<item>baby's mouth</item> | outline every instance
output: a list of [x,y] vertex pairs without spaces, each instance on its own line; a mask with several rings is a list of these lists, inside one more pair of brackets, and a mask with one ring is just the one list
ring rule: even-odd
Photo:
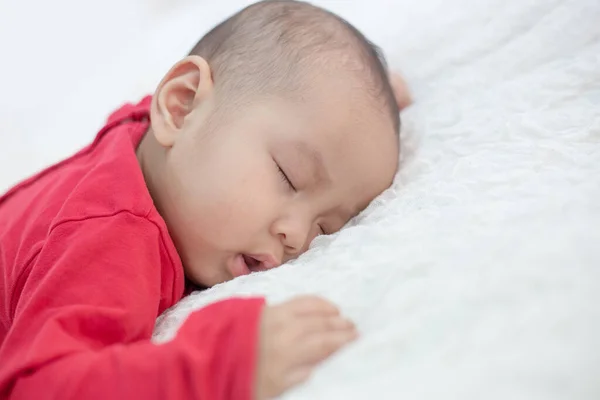
[[267,269],[263,267],[262,262],[256,259],[251,256],[243,254],[242,256],[248,268],[251,272],[262,271]]

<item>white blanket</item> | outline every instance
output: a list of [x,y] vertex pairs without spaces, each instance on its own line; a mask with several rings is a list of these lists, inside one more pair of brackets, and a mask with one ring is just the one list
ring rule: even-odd
[[[338,235],[318,239],[304,257],[279,269],[242,278],[188,297],[158,320],[155,341],[168,340],[191,311],[231,295],[266,295],[270,302],[278,302],[298,294],[317,293],[337,303],[358,325],[362,339],[320,366],[308,383],[288,394],[284,399],[541,399],[600,399],[600,3],[596,0],[419,0],[325,0],[317,2],[347,17],[385,50],[392,66],[406,76],[417,103],[403,114],[402,168],[393,187]],[[30,65],[36,58],[9,46],[9,55],[23,57],[12,67],[10,80],[2,73],[2,119],[0,188],[88,141],[112,105],[150,91],[165,69],[191,46],[201,33],[248,1],[133,1],[127,4],[111,0],[89,12],[88,22],[80,24],[78,38],[56,34],[57,40],[71,38],[65,43],[43,37],[42,54],[58,47],[63,50],[50,64],[52,75]],[[23,27],[3,24],[8,5],[0,5],[0,38]],[[24,83],[46,100],[24,93],[16,77],[35,78],[35,70],[45,78]],[[66,77],[77,83],[64,93],[58,91]],[[36,106],[39,118],[24,118],[23,110]],[[94,52],[80,45],[93,38]],[[77,65],[76,50],[88,61]],[[82,8],[73,0],[56,2]],[[62,70],[65,59],[76,65]]]

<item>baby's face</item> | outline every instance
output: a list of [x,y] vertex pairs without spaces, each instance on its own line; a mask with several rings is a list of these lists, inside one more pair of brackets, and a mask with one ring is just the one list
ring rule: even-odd
[[283,98],[265,98],[231,113],[210,119],[211,98],[187,116],[176,141],[169,151],[165,174],[166,178],[161,211],[175,240],[189,279],[202,286],[211,286],[251,272],[274,268],[302,254],[317,235],[335,233],[391,184],[397,168],[398,156],[398,139],[390,116],[369,102],[361,92],[340,79],[325,79],[315,84],[316,89],[306,95],[302,103],[287,101]]

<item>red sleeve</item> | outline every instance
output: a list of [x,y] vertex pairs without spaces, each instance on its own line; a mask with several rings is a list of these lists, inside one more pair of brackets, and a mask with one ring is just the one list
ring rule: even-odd
[[31,266],[16,306],[13,321],[7,336],[0,349],[0,398],[16,399],[206,399],[215,400],[252,399],[260,316],[264,302],[260,298],[228,300],[214,304],[192,314],[172,341],[157,346],[149,341],[161,299],[160,241],[158,229],[147,220],[124,212],[113,216],[63,223],[52,230],[37,259]]

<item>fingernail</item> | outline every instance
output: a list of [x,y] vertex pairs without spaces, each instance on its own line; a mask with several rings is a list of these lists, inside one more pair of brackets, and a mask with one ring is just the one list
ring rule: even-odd
[[344,318],[344,322],[346,327],[351,329],[355,329],[355,325],[354,324],[351,320],[345,319]]
[[334,324],[338,329],[349,330],[356,330],[355,326],[353,322],[347,319],[342,317],[338,317],[337,319],[336,317]]
[[356,326],[353,321],[349,320],[347,320],[348,323],[350,327],[354,330],[356,330]]

